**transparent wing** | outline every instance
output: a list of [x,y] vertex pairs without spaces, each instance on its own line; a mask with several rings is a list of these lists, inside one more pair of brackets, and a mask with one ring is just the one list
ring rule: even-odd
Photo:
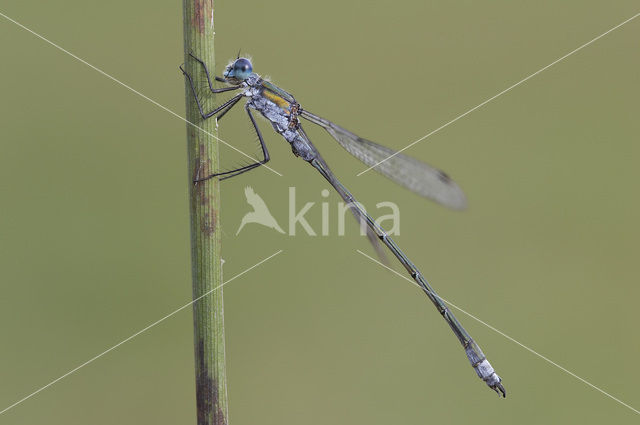
[[322,127],[344,148],[355,157],[378,172],[395,182],[422,196],[433,200],[452,209],[466,209],[466,198],[460,187],[445,173],[418,160],[368,140],[364,139],[349,131],[323,118],[317,116],[303,109],[299,115],[309,121]]

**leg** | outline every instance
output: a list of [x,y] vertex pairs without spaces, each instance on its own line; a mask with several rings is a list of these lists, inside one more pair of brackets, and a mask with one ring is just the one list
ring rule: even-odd
[[[210,90],[214,93],[219,93],[236,90],[242,88],[242,85],[230,86],[217,89],[212,87],[212,85],[207,72],[207,78]],[[188,73],[187,73],[183,67],[184,64],[179,66],[179,68],[183,74],[189,78],[190,81],[192,79],[191,78]],[[216,80],[224,82],[226,82],[227,81],[219,77],[216,77]],[[206,66],[205,69],[206,71]]]
[[267,148],[257,124],[249,108],[245,104],[245,109],[253,125],[259,140],[263,154],[263,160],[229,171],[213,174],[202,178],[196,177],[193,182],[196,183],[208,180],[214,177],[221,176],[220,180],[224,180],[233,177],[251,170],[259,166],[267,163],[270,159],[270,157]]
[[236,170],[231,174],[226,174],[222,177],[220,179],[221,181],[224,180],[231,178],[249,171],[263,164],[261,162],[257,162],[249,165],[245,167],[242,167]]
[[238,98],[224,110],[217,115],[216,118],[217,121],[220,121],[225,114],[235,106],[235,104],[242,98]]
[[[190,75],[180,65],[180,69],[188,80],[193,94],[195,98],[198,107],[201,115],[203,119],[207,119],[215,115],[222,110],[226,108],[230,108],[238,102],[243,96],[242,94],[238,94],[228,101],[216,108],[212,111],[208,113],[204,113],[199,99],[192,79]],[[234,90],[240,87],[229,87],[221,90],[224,91]]]
[[[210,76],[208,69],[205,63],[200,59],[195,56],[191,53],[189,54],[192,58],[201,64],[204,69],[207,79],[210,90],[214,93],[218,93],[226,91],[233,90],[240,88],[240,86],[224,87],[226,88],[217,89],[213,87],[213,83]],[[213,76],[215,80],[221,82],[227,82],[225,79],[217,76]]]

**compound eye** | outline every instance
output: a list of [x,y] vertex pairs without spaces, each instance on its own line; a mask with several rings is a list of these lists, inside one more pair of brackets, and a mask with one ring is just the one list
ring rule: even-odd
[[235,69],[244,73],[248,73],[252,72],[252,67],[251,62],[247,59],[243,58],[239,58],[235,63],[234,67]]

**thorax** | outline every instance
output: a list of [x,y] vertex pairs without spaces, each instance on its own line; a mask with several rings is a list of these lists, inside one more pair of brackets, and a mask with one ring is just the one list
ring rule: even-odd
[[249,98],[248,106],[260,112],[273,126],[275,130],[289,140],[297,131],[296,126],[292,125],[292,121],[297,122],[297,111],[299,106],[292,95],[281,89],[268,81],[263,80],[257,76],[253,81],[249,80],[244,94]]
[[298,117],[300,106],[296,101],[292,95],[269,82],[261,79],[257,74],[253,74],[247,81],[247,86],[243,94],[249,98],[247,106],[260,112],[260,114],[270,122],[275,131],[291,144],[292,151],[296,155],[307,161],[309,161],[316,157],[316,151],[307,141],[306,137],[300,133]]

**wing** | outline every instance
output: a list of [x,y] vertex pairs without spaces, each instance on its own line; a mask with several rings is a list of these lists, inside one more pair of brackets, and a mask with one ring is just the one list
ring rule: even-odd
[[466,208],[466,198],[460,187],[445,173],[418,160],[368,140],[364,139],[349,131],[323,118],[317,116],[303,109],[299,115],[309,121],[322,127],[344,148],[356,158],[393,181],[410,190],[422,196],[433,200],[447,207],[460,210]]

